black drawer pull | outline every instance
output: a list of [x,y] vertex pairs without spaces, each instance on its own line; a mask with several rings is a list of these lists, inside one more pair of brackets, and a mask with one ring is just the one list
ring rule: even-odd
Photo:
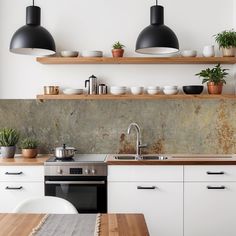
[[137,186],[137,189],[142,189],[146,190],[144,189],[149,190],[153,190],[157,188],[156,186],[145,187],[141,186]]
[[5,172],[5,175],[19,175],[23,174],[22,170],[21,172]]
[[226,189],[226,187],[224,186],[207,186],[207,189],[213,190],[215,189],[218,190],[216,189],[221,190]]
[[207,174],[210,175],[222,175],[226,173],[222,171],[218,172],[215,172],[207,171]]
[[8,186],[4,189],[9,190],[20,190],[24,188],[22,186],[18,187],[10,187]]

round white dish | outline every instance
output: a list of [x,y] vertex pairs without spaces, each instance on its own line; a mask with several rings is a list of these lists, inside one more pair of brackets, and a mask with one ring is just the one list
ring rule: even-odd
[[145,88],[141,87],[131,87],[131,93],[134,95],[139,95],[143,93],[143,89]]
[[160,90],[160,87],[158,86],[149,86],[148,85],[147,90]]
[[82,51],[81,56],[84,57],[103,57],[103,52],[101,51]]
[[121,95],[125,94],[127,89],[126,86],[112,86],[110,89],[111,94],[116,95]]
[[168,90],[178,90],[178,86],[164,86],[163,89]]
[[160,89],[147,89],[147,93],[150,95],[156,95],[160,93]]
[[114,90],[109,91],[112,93],[110,94],[117,95],[124,95],[126,93],[126,89],[125,91]]
[[69,95],[78,95],[83,94],[83,89],[78,89],[66,88],[68,89],[64,89],[63,92],[64,94]]
[[183,50],[182,52],[181,50],[181,55],[184,57],[196,57],[197,55],[197,51],[195,50]]
[[64,50],[66,51],[61,51],[61,53],[60,53],[62,57],[78,57],[79,53],[78,51],[68,51]]
[[178,94],[179,90],[177,89],[164,89],[163,92],[165,95],[174,95]]

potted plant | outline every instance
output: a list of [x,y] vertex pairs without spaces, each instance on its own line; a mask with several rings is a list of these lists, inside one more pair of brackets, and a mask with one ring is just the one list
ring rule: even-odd
[[229,69],[222,69],[220,63],[213,68],[212,69],[208,68],[204,70],[200,71],[202,72],[196,74],[197,76],[205,78],[202,80],[202,84],[207,83],[208,89],[208,93],[211,94],[222,94],[223,84],[226,84],[226,82],[224,78],[229,74],[226,71]]
[[37,151],[38,144],[37,140],[30,138],[26,138],[22,140],[21,145],[22,153],[23,157],[28,158],[34,158],[37,156],[38,152],[38,149]]
[[230,57],[231,57],[235,56],[236,38],[236,32],[233,30],[228,30],[230,31],[224,30],[226,31],[222,31],[222,32],[215,35],[215,39],[219,46],[222,50],[223,56]]
[[15,129],[7,128],[2,128],[4,129],[0,130],[0,138],[1,154],[3,158],[14,158],[15,153],[16,149],[16,145],[19,139],[19,134]]
[[126,46],[122,45],[119,41],[114,44],[113,45],[112,54],[114,58],[121,57],[123,57],[124,51],[124,49],[122,49]]

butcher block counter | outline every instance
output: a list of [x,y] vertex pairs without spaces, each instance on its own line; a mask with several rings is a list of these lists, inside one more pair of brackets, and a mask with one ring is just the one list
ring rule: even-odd
[[[196,154],[156,154],[144,155],[145,160],[138,160],[132,159],[134,156],[134,154],[109,154],[107,157],[106,161],[108,165],[236,165],[236,154],[232,155],[206,154],[202,155]],[[152,157],[154,157],[159,155],[161,160],[158,160],[152,159]],[[150,161],[147,157],[151,157]]]
[[44,162],[50,157],[47,155],[38,155],[37,158],[25,158],[19,155],[17,156],[16,154],[15,158],[0,158],[0,166],[29,166],[35,166],[44,165]]

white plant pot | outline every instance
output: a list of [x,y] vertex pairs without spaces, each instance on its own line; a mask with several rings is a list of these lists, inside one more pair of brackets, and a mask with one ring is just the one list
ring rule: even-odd
[[16,149],[16,146],[1,146],[0,153],[1,151],[1,157],[4,158],[14,158],[15,153]]

